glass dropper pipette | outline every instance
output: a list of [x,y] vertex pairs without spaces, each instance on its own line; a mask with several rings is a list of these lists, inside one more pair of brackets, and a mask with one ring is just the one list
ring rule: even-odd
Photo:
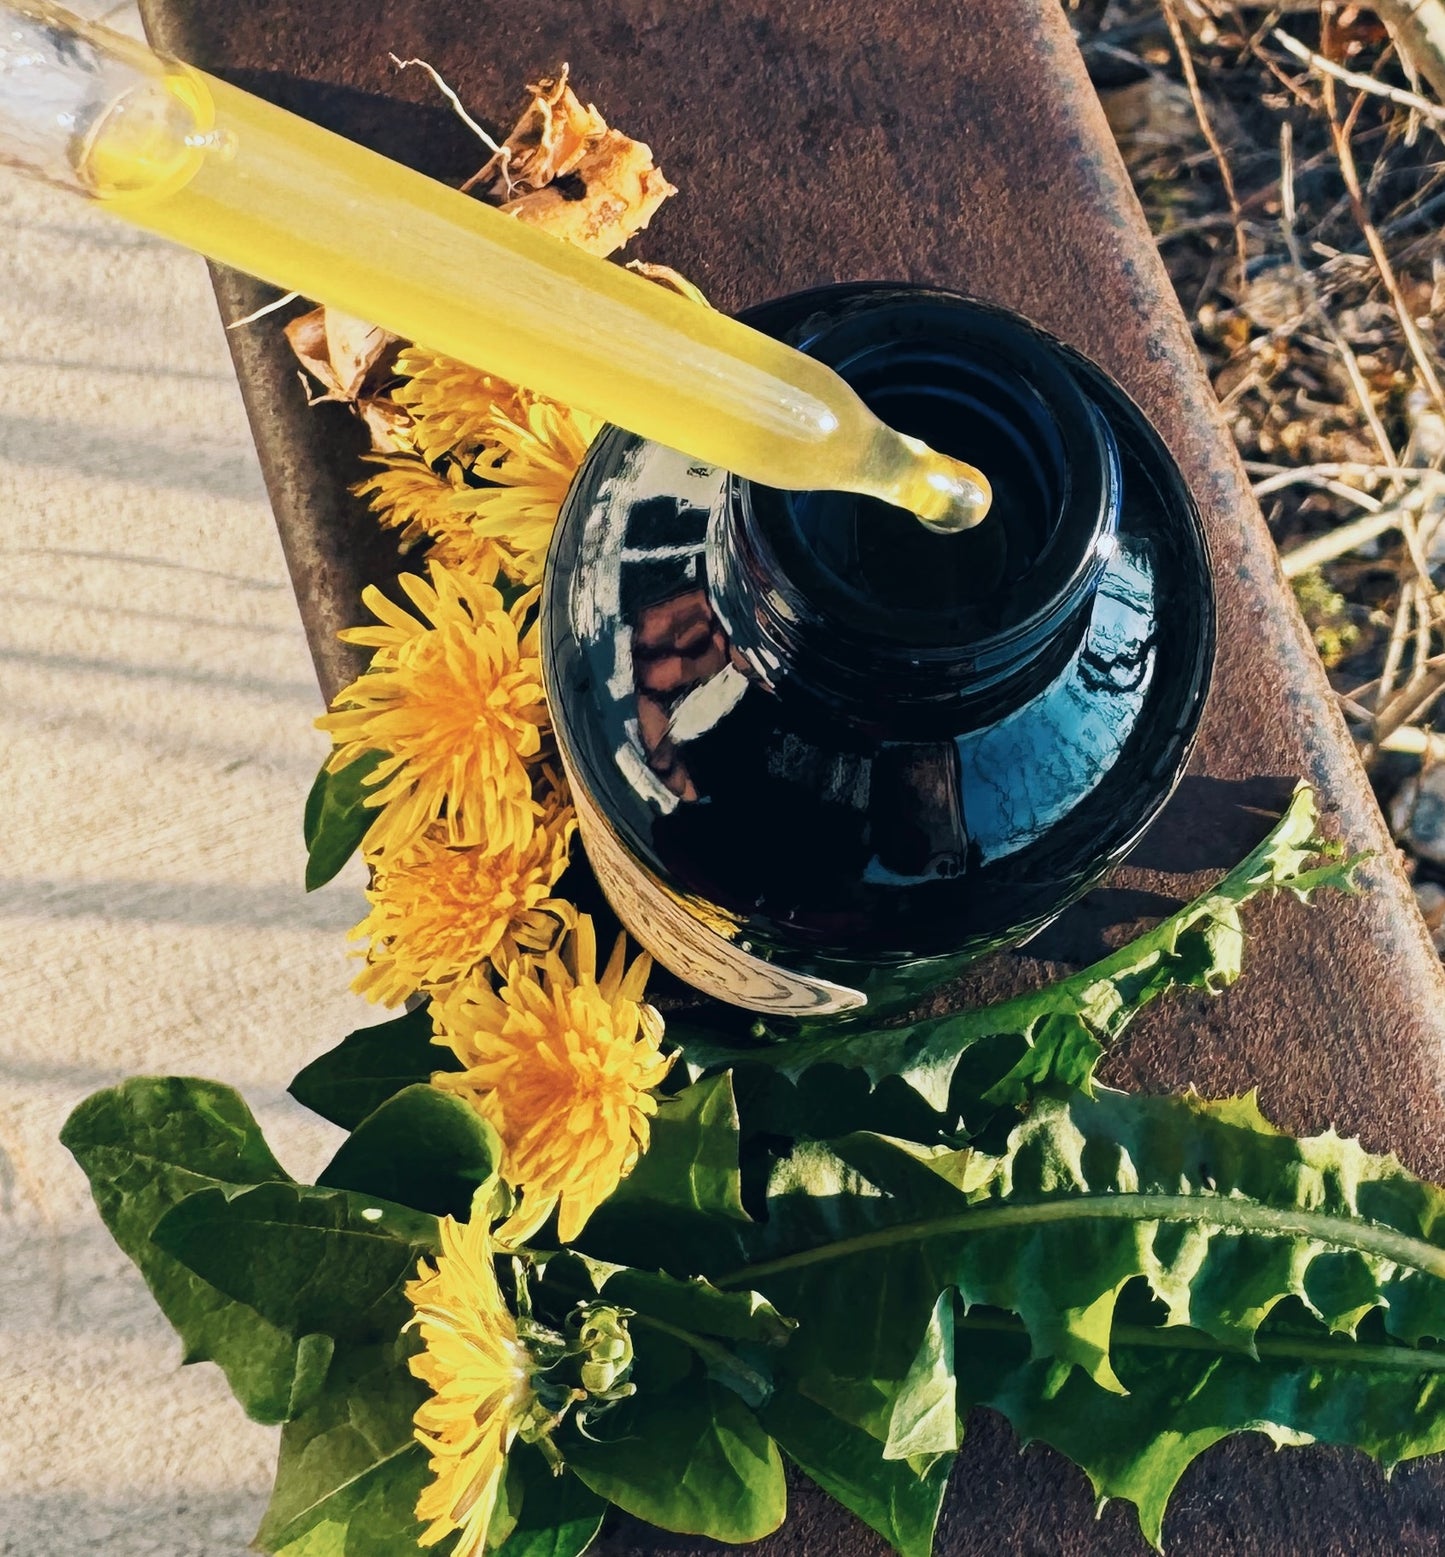
[[873,496],[907,509],[938,531],[969,529],[986,515],[992,494],[982,473],[882,424],[834,371],[752,329],[487,207],[471,198],[125,37],[39,0],[0,2],[0,161],[84,195],[117,215],[223,263],[761,484],[788,489],[832,489]]

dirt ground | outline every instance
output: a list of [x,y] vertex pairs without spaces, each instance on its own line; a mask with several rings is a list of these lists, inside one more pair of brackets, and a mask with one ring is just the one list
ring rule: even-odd
[[1445,398],[1441,386],[1445,317],[1445,255],[1439,232],[1445,209],[1445,116],[1399,54],[1374,11],[1355,5],[1231,5],[1222,0],[1070,0],[1075,29],[1125,159],[1325,664],[1413,874],[1420,904],[1445,951],[1445,740],[1434,731],[1445,726]]

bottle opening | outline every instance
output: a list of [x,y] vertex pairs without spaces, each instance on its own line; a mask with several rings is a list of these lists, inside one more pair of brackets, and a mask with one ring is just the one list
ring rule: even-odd
[[982,469],[993,485],[993,507],[979,527],[951,535],[932,532],[905,511],[877,500],[839,492],[789,493],[749,486],[745,502],[762,548],[772,555],[791,595],[850,637],[902,642],[924,652],[982,644],[1029,621],[1066,591],[1087,562],[1114,498],[1106,430],[1070,374],[1056,361],[1056,345],[1012,316],[982,305],[967,310],[916,300],[872,308],[799,342],[802,349],[833,366],[885,424]]
[[735,481],[728,548],[732,554],[727,573],[750,602],[746,611],[727,609],[729,617],[750,617],[772,653],[833,694],[859,694],[870,674],[887,678],[898,700],[939,704],[994,685],[1040,657],[1093,594],[1118,517],[1120,482],[1113,436],[1070,369],[1068,350],[1009,312],[911,293],[890,300],[873,293],[858,310],[810,334],[806,324],[793,343],[836,369],[885,424],[982,469],[993,485],[993,509],[978,527],[950,535],[932,532],[905,511],[874,499],[834,491],[786,492]]
[[892,353],[852,380],[863,401],[889,426],[922,439],[931,447],[986,469],[995,492],[991,513],[977,528],[950,535],[932,532],[904,510],[880,501],[837,492],[787,494],[773,523],[792,532],[775,539],[780,552],[791,551],[800,565],[798,582],[822,609],[830,606],[866,629],[904,631],[916,641],[947,643],[997,630],[1007,619],[1017,591],[1033,574],[1061,508],[1068,480],[1061,439],[1047,407],[1022,384],[1007,382],[999,373],[949,357]]

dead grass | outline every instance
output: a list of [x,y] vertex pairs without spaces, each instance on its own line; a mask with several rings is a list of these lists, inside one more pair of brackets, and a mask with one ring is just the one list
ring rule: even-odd
[[1382,801],[1393,812],[1424,900],[1434,905],[1445,868],[1425,857],[1445,841],[1412,836],[1411,808],[1398,802],[1419,790],[1419,770],[1445,753],[1445,623],[1445,397],[1440,374],[1445,345],[1445,110],[1400,55],[1375,11],[1359,5],[1232,5],[1223,0],[1067,0],[1090,70],[1316,642]]

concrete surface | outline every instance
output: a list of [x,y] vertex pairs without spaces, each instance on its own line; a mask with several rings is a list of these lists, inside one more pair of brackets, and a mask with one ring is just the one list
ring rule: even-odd
[[310,726],[320,701],[202,263],[0,169],[0,920],[0,1540],[3,1557],[230,1557],[245,1551],[265,1501],[276,1433],[246,1421],[212,1364],[180,1369],[178,1342],[97,1217],[84,1178],[56,1139],[65,1116],[86,1093],[136,1073],[177,1072],[212,1076],[241,1088],[292,1173],[315,1172],[339,1135],[286,1100],[285,1083],[305,1061],[379,1013],[349,993],[345,935],[362,910],[359,869],[309,899],[302,889],[301,805],[326,743]]

